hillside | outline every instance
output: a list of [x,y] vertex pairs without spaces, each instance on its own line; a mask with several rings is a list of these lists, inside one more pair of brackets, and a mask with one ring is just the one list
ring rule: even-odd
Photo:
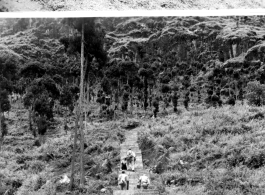
[[[131,145],[137,151],[138,159],[135,173],[130,173],[133,187],[140,173],[148,173],[151,179],[150,194],[204,194],[209,195],[226,194],[255,194],[260,195],[265,193],[264,167],[265,161],[264,146],[265,86],[265,65],[265,20],[264,16],[234,17],[125,17],[85,19],[84,96],[82,118],[76,114],[80,91],[80,20],[48,19],[0,19],[0,26],[0,88],[1,123],[7,124],[2,126],[3,144],[0,154],[0,195],[10,189],[10,193],[20,195],[66,194],[69,188],[69,183],[59,183],[64,175],[70,178],[72,153],[74,146],[74,132],[79,119],[84,126],[85,142],[84,146],[85,172],[85,187],[79,187],[80,177],[80,130],[77,135],[77,150],[74,170],[75,174],[74,187],[75,194],[120,194],[118,187],[119,162]],[[47,121],[48,130],[44,133],[45,143],[41,143],[42,131],[39,122],[43,118]],[[257,94],[251,90],[251,86],[256,89]],[[136,188],[132,193],[139,194]]]
[[45,0],[40,1],[24,0],[1,0],[1,8],[3,12],[10,11],[38,11],[42,10],[47,11],[47,10],[54,11],[70,11],[91,10],[95,11],[116,10],[133,10],[137,9],[148,10],[156,10],[179,9],[183,10],[190,9],[196,9],[194,10],[203,9],[261,9],[265,6],[263,0],[238,0],[232,1],[208,0],[210,1],[194,0],[177,1],[171,0],[154,0],[150,1],[144,0],[132,0],[128,1],[116,0],[104,0],[98,1],[92,0],[81,0],[77,2],[73,0],[68,0],[64,1],[60,0],[49,1]]

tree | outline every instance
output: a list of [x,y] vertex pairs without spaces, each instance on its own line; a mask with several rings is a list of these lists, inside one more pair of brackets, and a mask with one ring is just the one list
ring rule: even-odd
[[151,68],[148,63],[144,63],[143,66],[143,68],[140,68],[138,71],[139,76],[143,78],[144,90],[144,109],[146,110],[148,106],[148,81],[149,81],[154,78],[154,74]]
[[138,69],[138,68],[135,62],[129,61],[122,61],[118,63],[119,71],[120,75],[125,75],[126,79],[126,84],[129,85],[130,89],[126,91],[129,93],[129,97],[131,105],[131,111],[132,109],[132,100],[134,96],[134,87],[137,82],[136,77]]
[[30,79],[29,82],[30,82],[36,78],[40,78],[46,73],[46,69],[40,62],[36,61],[32,61],[28,63],[25,66],[20,69],[20,76],[24,77],[22,78],[26,78]]
[[84,175],[84,141],[83,122],[83,108],[84,90],[84,40],[84,20],[82,20],[82,28],[81,35],[82,33],[81,44],[81,66],[80,85],[80,90],[79,105],[80,115],[81,113],[80,120],[80,132],[81,136],[80,145],[81,143],[80,149],[81,147],[80,156],[80,184],[82,188],[84,185],[85,178]]
[[172,96],[172,100],[174,111],[175,112],[177,112],[177,108],[179,96],[177,92],[175,91],[174,91]]
[[[61,105],[68,108],[69,113],[72,113],[74,108],[74,102],[75,100],[73,92],[72,93],[71,89],[69,85],[64,85],[62,89],[62,91],[59,99],[60,105]],[[64,129],[66,132],[67,128],[67,113],[66,111],[64,118]]]
[[32,132],[34,137],[38,136],[37,135],[35,131],[36,130],[32,128],[32,119],[35,120],[35,112],[42,116],[46,115],[47,119],[52,119],[53,117],[53,110],[54,100],[59,98],[59,91],[56,85],[56,84],[52,78],[48,76],[43,76],[45,77],[34,79],[31,84],[27,87],[26,92],[24,99],[24,105],[29,111],[29,121],[30,129]]
[[[88,81],[89,72],[93,71],[95,75],[100,75],[101,69],[105,66],[107,59],[107,54],[104,48],[104,39],[105,33],[100,27],[96,26],[96,22],[97,18],[66,18],[62,20],[62,23],[69,26],[74,29],[76,29],[79,33],[75,36],[69,38],[63,37],[60,40],[62,44],[64,44],[66,52],[70,55],[75,55],[77,51],[80,55],[81,53],[82,23],[84,23],[83,35],[84,37],[84,69],[85,67],[84,74],[84,80]],[[97,66],[91,66],[91,64],[94,58],[95,58],[97,62]]]
[[125,111],[123,112],[127,111],[129,99],[129,94],[127,90],[124,90],[123,97],[122,111]]
[[154,116],[156,119],[157,115],[158,111],[159,113],[159,99],[157,96],[153,102],[154,111],[153,109]]
[[260,106],[264,105],[265,101],[265,86],[264,84],[260,84],[260,82],[256,81],[252,81],[247,84],[246,92],[247,91],[246,97],[248,101],[249,104],[252,105]]
[[[7,127],[5,122],[5,118],[6,117],[2,116],[2,112],[4,112],[9,111],[11,107],[10,104],[9,100],[8,99],[8,94],[7,89],[6,91],[5,89],[0,91],[0,149],[1,151],[1,147],[3,143],[4,137],[7,133]],[[1,83],[0,85],[3,85],[2,84],[1,79],[0,77],[0,83]],[[0,89],[3,89],[3,87],[1,86],[0,87]]]
[[189,96],[189,92],[188,91],[185,95],[184,102],[184,106],[186,109],[187,111],[188,109],[190,100]]
[[[94,71],[94,74],[98,76],[102,76],[102,72],[101,70],[104,66],[107,59],[107,55],[103,47],[103,39],[105,35],[104,31],[100,28],[96,27],[95,22],[98,19],[94,18],[65,18],[62,22],[67,25],[68,25],[77,30],[79,34],[62,42],[65,46],[66,51],[71,55],[77,52],[81,54],[81,66],[80,86],[79,109],[82,109],[83,98],[84,80],[85,78],[89,82],[88,76],[90,75],[89,72]],[[79,116],[80,117],[80,124],[81,142],[80,140],[81,148],[81,163],[80,167],[81,171],[80,185],[83,186],[84,184],[84,166],[83,162],[84,148],[83,132],[82,128],[83,120],[83,113],[82,110]],[[90,66],[93,59],[97,60],[96,66]],[[70,187],[72,190],[73,179],[73,168],[71,178]],[[74,157],[73,155],[72,163],[74,163]],[[83,65],[86,64],[86,66]]]
[[8,53],[4,55],[0,55],[0,151],[3,141],[4,137],[7,133],[7,127],[5,123],[5,119],[3,115],[2,117],[2,112],[5,112],[10,110],[11,106],[8,97],[9,94],[11,94],[14,88],[13,87],[14,80],[16,79],[17,70],[17,66],[18,62],[16,56],[14,56],[10,53],[6,52]]

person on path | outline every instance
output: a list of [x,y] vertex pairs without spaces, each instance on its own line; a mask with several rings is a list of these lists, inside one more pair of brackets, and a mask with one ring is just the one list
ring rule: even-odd
[[123,158],[121,162],[121,166],[120,170],[127,170],[127,163],[126,158],[127,157]]
[[118,185],[120,186],[121,190],[127,189],[126,188],[126,186],[128,191],[128,189],[127,185],[128,187],[128,180],[129,182],[128,175],[124,172],[126,171],[121,171],[123,172],[119,175],[118,180]]
[[140,189],[142,187],[144,188],[142,189],[147,189],[150,184],[150,179],[146,176],[148,175],[144,174],[141,176],[140,175],[139,182],[138,181]]
[[126,156],[127,164],[127,170],[128,168],[129,166],[134,173],[134,171],[136,158],[136,154],[130,149],[132,148],[130,148],[127,153],[127,158]]

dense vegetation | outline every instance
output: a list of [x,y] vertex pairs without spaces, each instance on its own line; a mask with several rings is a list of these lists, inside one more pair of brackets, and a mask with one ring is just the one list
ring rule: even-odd
[[[163,181],[173,180],[178,185],[196,186],[186,190],[205,190],[210,194],[243,193],[244,189],[259,194],[263,188],[245,178],[254,176],[253,169],[263,171],[264,158],[258,134],[262,133],[260,119],[265,118],[263,109],[265,93],[264,50],[265,43],[264,28],[264,17],[258,15],[252,17],[203,17],[106,18],[66,19],[0,19],[1,36],[0,43],[0,115],[1,128],[0,135],[1,159],[5,162],[10,161],[10,165],[1,164],[0,176],[4,185],[21,194],[25,194],[29,191],[33,194],[51,193],[49,191],[64,191],[68,188],[58,183],[58,176],[67,173],[69,177],[72,158],[75,163],[71,170],[79,170],[80,155],[84,158],[84,169],[86,177],[86,189],[79,187],[79,175],[75,174],[74,189],[96,194],[103,188],[108,188],[111,192],[116,186],[116,168],[119,162],[119,144],[124,140],[124,124],[136,119],[148,127],[139,137],[139,142],[144,155],[145,166],[154,168],[154,172],[161,175]],[[181,167],[178,163],[181,158],[188,163],[186,168]],[[83,60],[83,78],[80,78],[80,61]],[[249,144],[258,149],[243,149]],[[81,144],[77,145],[73,142],[72,137],[76,138]],[[84,126],[84,140],[81,131],[76,131]],[[244,175],[239,171],[239,167],[244,169]],[[215,169],[222,169],[220,173],[214,172]],[[72,154],[73,147],[78,152]],[[221,186],[230,184],[226,189]],[[157,184],[163,186],[160,180]],[[30,176],[23,175],[24,171]],[[193,180],[196,174],[200,175]]]

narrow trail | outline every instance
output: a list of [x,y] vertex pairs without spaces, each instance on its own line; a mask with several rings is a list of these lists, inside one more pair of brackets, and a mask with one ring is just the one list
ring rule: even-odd
[[121,147],[121,158],[125,157],[128,150],[130,148],[136,153],[135,172],[127,171],[125,172],[128,174],[129,178],[129,190],[115,190],[113,194],[114,195],[159,195],[159,191],[154,188],[156,187],[152,185],[152,180],[151,183],[148,187],[148,189],[137,189],[137,183],[140,176],[145,173],[150,179],[149,171],[144,169],[143,167],[142,154],[137,142],[138,131],[142,130],[140,129],[142,128],[138,128],[130,131],[127,131],[125,135],[126,138],[124,143],[120,145]]

